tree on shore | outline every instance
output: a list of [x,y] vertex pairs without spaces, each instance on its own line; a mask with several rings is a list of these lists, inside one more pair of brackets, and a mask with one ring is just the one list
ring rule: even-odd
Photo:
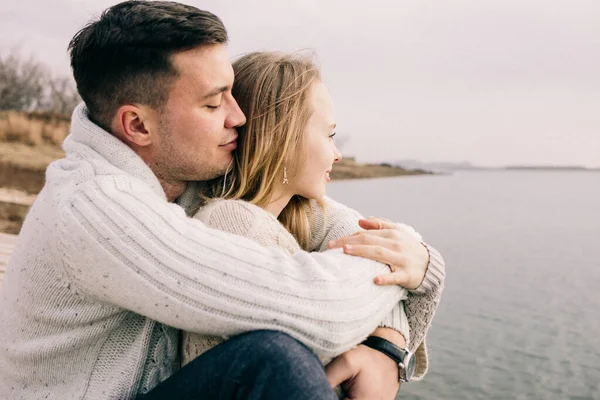
[[0,110],[13,110],[27,112],[48,112],[58,114],[69,115],[77,104],[81,101],[73,81],[70,77],[59,76],[51,73],[48,68],[33,57],[24,57],[14,50],[4,54],[0,54]]

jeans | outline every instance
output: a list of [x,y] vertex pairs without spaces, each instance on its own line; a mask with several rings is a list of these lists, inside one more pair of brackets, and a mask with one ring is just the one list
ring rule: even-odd
[[330,386],[326,378],[323,366],[314,354],[302,344],[284,333],[273,331],[253,331],[232,338],[211,349],[194,360],[139,399],[144,400],[172,399],[193,400],[205,399],[234,400],[259,400],[338,400],[337,396]]

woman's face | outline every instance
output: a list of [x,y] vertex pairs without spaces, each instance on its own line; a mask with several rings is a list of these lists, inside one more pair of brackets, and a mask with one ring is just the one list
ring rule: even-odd
[[313,111],[305,128],[303,148],[306,153],[305,163],[299,166],[299,171],[289,180],[296,194],[311,199],[320,199],[326,194],[326,185],[330,180],[329,174],[332,169],[333,163],[339,161],[342,157],[333,140],[333,136],[335,132],[335,120],[333,102],[325,85],[321,82],[316,82],[312,88],[309,98],[309,107]]

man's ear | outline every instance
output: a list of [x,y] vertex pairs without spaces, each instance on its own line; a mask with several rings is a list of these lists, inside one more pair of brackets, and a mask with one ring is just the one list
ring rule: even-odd
[[117,125],[116,130],[124,141],[129,144],[140,147],[145,147],[151,145],[156,136],[158,125],[158,115],[151,107],[130,104],[121,106],[117,111],[115,124]]

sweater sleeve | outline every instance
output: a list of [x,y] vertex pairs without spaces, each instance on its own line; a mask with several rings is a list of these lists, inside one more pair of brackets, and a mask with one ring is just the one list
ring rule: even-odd
[[[405,310],[410,330],[409,349],[416,354],[417,362],[414,380],[421,380],[428,370],[428,359],[426,343],[425,339],[438,306],[444,286],[445,272],[445,263],[439,252],[431,246],[424,243],[429,252],[430,258],[425,278],[419,287],[409,292],[408,297],[405,301]],[[322,250],[327,248],[328,243],[333,240],[350,235],[361,229],[358,224],[358,220],[362,217],[359,213],[327,197],[324,208],[313,202],[311,209],[311,215],[314,222],[311,234],[311,247]]]
[[[314,202],[311,203],[311,214],[313,223],[311,225],[311,249],[321,251],[327,249],[329,242],[336,239],[350,235],[362,229],[358,224],[358,220],[363,218],[358,212],[343,205],[326,196],[324,208]],[[442,289],[445,278],[445,263],[439,252],[429,245],[424,243],[429,253],[430,257],[425,276],[420,286],[410,292],[416,294],[434,293]],[[411,226],[404,226],[420,238],[421,237]]]
[[335,356],[353,347],[371,333],[400,300],[403,290],[398,287],[379,287],[373,284],[372,278],[386,269],[383,265],[333,250],[320,253],[297,252],[293,256],[276,247],[265,248],[246,238],[209,228],[196,219],[188,218],[181,207],[166,202],[138,181],[126,176],[98,176],[94,180],[83,183],[61,205],[57,221],[58,236],[54,239],[53,255],[66,274],[72,291],[80,295],[135,312],[165,324],[184,330],[208,335],[229,336],[250,330],[265,329],[280,330],[296,338],[323,356]]
[[[241,200],[229,200],[219,199],[211,202],[194,216],[210,227],[235,234],[244,236],[264,246],[277,246],[293,254],[301,249],[294,237],[277,219],[264,210],[254,205]],[[411,338],[408,322],[406,318],[403,303],[398,303],[390,313],[380,322],[379,326],[394,329],[403,334],[407,341]],[[407,298],[404,294],[402,299]]]

